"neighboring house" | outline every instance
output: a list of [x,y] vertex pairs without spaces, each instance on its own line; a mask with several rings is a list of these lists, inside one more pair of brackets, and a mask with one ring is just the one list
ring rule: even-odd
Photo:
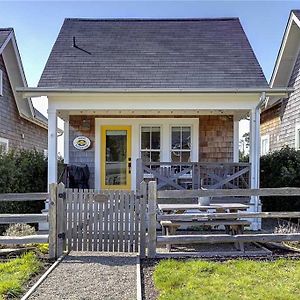
[[300,149],[300,51],[300,10],[293,10],[290,14],[289,18],[278,55],[270,82],[270,87],[274,88],[281,87],[289,88],[293,90],[288,97],[283,97],[273,100],[271,97],[261,115],[261,155],[266,154],[271,151],[278,150],[285,146]]
[[11,28],[0,28],[0,144],[5,150],[12,149],[36,149],[40,151],[47,151],[47,118],[34,108],[30,98],[23,99],[15,90],[16,87],[27,87],[25,76],[13,29]]
[[[57,145],[56,132],[57,116],[65,120],[65,160],[71,164],[88,164],[91,173],[90,186],[99,189],[135,189],[143,178],[156,178],[155,169],[163,178],[169,171],[171,187],[187,188],[191,185],[177,186],[179,179],[194,178],[200,171],[200,182],[202,186],[229,188],[240,186],[258,188],[259,158],[259,127],[260,106],[268,95],[286,96],[286,90],[271,91],[238,18],[214,19],[134,20],[110,20],[66,19],[51,52],[37,88],[18,88],[23,96],[47,96],[49,103],[49,183],[57,182],[56,161]],[[250,165],[238,163],[239,151],[239,119],[251,114],[251,134]],[[74,148],[73,141],[78,136],[86,136],[92,144],[85,150]],[[258,197],[252,197],[254,211],[259,209]],[[84,145],[86,141],[80,137],[79,144]],[[141,171],[141,161],[137,158],[142,158],[144,166]],[[147,174],[139,175],[148,168]]]

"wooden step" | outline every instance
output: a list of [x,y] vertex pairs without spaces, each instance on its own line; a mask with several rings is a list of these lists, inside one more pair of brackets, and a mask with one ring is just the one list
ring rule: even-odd
[[47,234],[45,235],[36,235],[20,236],[22,237],[16,236],[0,236],[0,244],[28,244],[43,243],[47,243],[48,241],[48,236]]
[[293,241],[300,241],[300,233],[295,233],[293,234],[246,234],[238,235],[218,234],[196,235],[181,235],[157,236],[157,244],[183,244],[214,243],[223,243],[246,242],[270,242]]

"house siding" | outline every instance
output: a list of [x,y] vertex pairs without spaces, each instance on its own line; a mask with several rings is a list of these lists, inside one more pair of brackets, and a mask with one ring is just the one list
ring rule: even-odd
[[280,150],[284,146],[295,147],[295,129],[297,124],[300,124],[300,54],[299,52],[289,83],[289,87],[293,87],[295,90],[290,95],[287,99],[285,99],[278,104],[265,111],[261,115],[261,135],[270,134],[270,151]]
[[[173,116],[175,118],[199,118],[199,161],[204,162],[229,162],[233,161],[233,116]],[[95,173],[95,118],[132,118],[132,116],[86,116],[70,116],[69,121],[69,164],[85,164],[89,167],[90,173],[90,187],[94,187]],[[74,138],[80,135],[85,135],[91,140],[91,144],[90,148],[84,151],[74,148],[73,143]],[[172,116],[149,116],[142,115],[140,116],[134,116],[134,118],[172,118]],[[83,120],[90,120],[90,127],[88,130],[82,126]]]
[[20,116],[17,108],[12,89],[8,76],[4,61],[0,54],[0,68],[3,72],[3,96],[0,96],[0,137],[5,138],[9,140],[9,149],[35,149],[39,151],[42,151],[47,148],[47,129],[41,127],[21,117]]

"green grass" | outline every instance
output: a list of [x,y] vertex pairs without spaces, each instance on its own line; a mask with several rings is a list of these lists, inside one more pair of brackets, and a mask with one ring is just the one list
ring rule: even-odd
[[49,244],[47,243],[43,243],[41,244],[36,244],[34,245],[40,252],[44,254],[48,254],[49,252]]
[[184,261],[168,260],[161,261],[156,267],[154,273],[154,283],[156,288],[159,292],[159,300],[184,300],[188,299],[195,300],[236,300],[246,299],[249,300],[293,300],[300,299],[300,261],[281,259],[273,262],[264,262],[245,260],[235,260],[223,262],[213,262],[197,260]]
[[0,264],[0,298],[1,300],[8,296],[15,297],[23,293],[23,285],[35,274],[42,268],[42,264],[34,253],[30,252],[25,254],[22,256]]

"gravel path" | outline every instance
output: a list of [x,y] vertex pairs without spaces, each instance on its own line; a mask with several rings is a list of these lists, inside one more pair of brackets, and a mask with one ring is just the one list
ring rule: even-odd
[[136,255],[125,253],[89,252],[71,252],[46,279],[37,289],[29,299],[32,300],[74,300],[80,299],[85,300],[95,299],[119,300],[117,299],[128,300],[136,299]]

